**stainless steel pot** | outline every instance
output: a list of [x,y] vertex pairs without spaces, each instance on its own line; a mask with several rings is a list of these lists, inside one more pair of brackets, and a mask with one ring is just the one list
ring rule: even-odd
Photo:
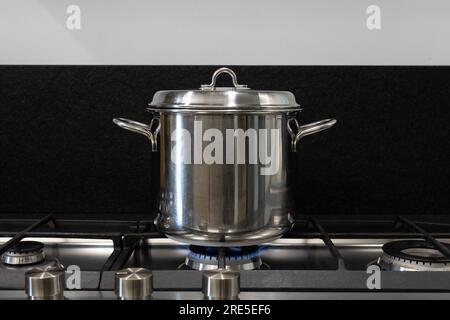
[[[296,117],[301,109],[291,92],[250,90],[247,86],[238,84],[235,73],[227,68],[220,68],[214,73],[210,84],[201,86],[200,90],[159,91],[155,94],[148,110],[154,114],[149,125],[121,118],[114,119],[114,123],[125,129],[145,135],[151,141],[152,151],[157,151],[157,136],[160,131],[160,186],[159,209],[155,224],[169,237],[185,243],[207,246],[246,246],[274,240],[290,229],[293,222],[293,209],[291,204],[288,171],[288,152],[297,150],[297,144],[302,137],[330,128],[337,122],[333,118],[301,126]],[[233,82],[233,88],[215,87],[217,78],[222,73],[229,74]]]

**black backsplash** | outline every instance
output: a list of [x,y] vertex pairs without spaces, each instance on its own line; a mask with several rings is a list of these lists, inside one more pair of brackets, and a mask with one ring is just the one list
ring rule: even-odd
[[[1,66],[0,72],[0,213],[38,212],[96,212],[125,214],[149,212],[156,198],[159,166],[158,155],[151,152],[149,142],[143,137],[120,130],[112,122],[113,117],[125,117],[144,122],[150,120],[145,108],[155,91],[163,89],[190,89],[209,82],[214,66]],[[298,213],[367,213],[371,214],[396,213],[416,214],[427,213],[445,213],[449,211],[450,67],[342,67],[338,66],[252,67],[233,67],[240,81],[255,89],[289,90],[293,92],[303,107],[302,123],[333,117],[339,122],[332,130],[303,139],[298,153],[291,155],[293,161],[298,163],[290,173],[294,178]]]

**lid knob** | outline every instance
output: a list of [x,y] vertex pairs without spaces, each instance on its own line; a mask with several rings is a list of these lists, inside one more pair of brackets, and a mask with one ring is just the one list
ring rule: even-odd
[[230,69],[225,67],[223,67],[218,69],[213,73],[211,83],[209,84],[205,84],[201,85],[201,90],[215,90],[216,81],[218,76],[224,73],[229,75],[232,79],[233,85],[235,89],[249,89],[247,85],[242,85],[237,83],[237,77],[233,70]]
[[235,300],[239,299],[240,287],[240,276],[239,272],[237,272],[221,269],[216,270],[203,272],[202,279],[202,291],[206,299],[211,300]]
[[115,292],[119,300],[150,300],[153,290],[153,277],[152,272],[146,269],[142,268],[127,268],[116,272],[115,277]]
[[36,268],[26,272],[25,277],[25,290],[29,300],[64,300],[65,274],[64,268],[60,266],[48,266],[44,268]]

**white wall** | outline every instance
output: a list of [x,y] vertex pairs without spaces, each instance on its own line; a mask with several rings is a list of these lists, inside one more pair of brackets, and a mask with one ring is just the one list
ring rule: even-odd
[[[223,65],[312,65],[334,64],[343,65],[446,65],[450,64],[450,0],[444,0],[210,0],[0,0],[0,64],[97,64],[202,65],[218,64]],[[381,30],[369,30],[366,26],[366,7],[376,3],[381,9]],[[70,30],[66,27],[67,7],[76,3],[81,9],[81,30]]]

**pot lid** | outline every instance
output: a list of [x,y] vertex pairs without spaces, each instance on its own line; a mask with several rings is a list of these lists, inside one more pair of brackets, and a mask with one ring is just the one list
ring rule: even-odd
[[[220,68],[213,73],[211,83],[206,85],[201,85],[200,89],[196,90],[169,90],[159,91],[154,94],[152,101],[149,105],[148,110],[160,112],[185,112],[208,113],[265,113],[297,111],[301,109],[297,103],[294,96],[291,92],[285,91],[252,90],[246,85],[238,84],[237,77],[235,73],[229,68]],[[217,77],[222,74],[227,74],[232,77],[233,87],[216,87],[216,83]]]

